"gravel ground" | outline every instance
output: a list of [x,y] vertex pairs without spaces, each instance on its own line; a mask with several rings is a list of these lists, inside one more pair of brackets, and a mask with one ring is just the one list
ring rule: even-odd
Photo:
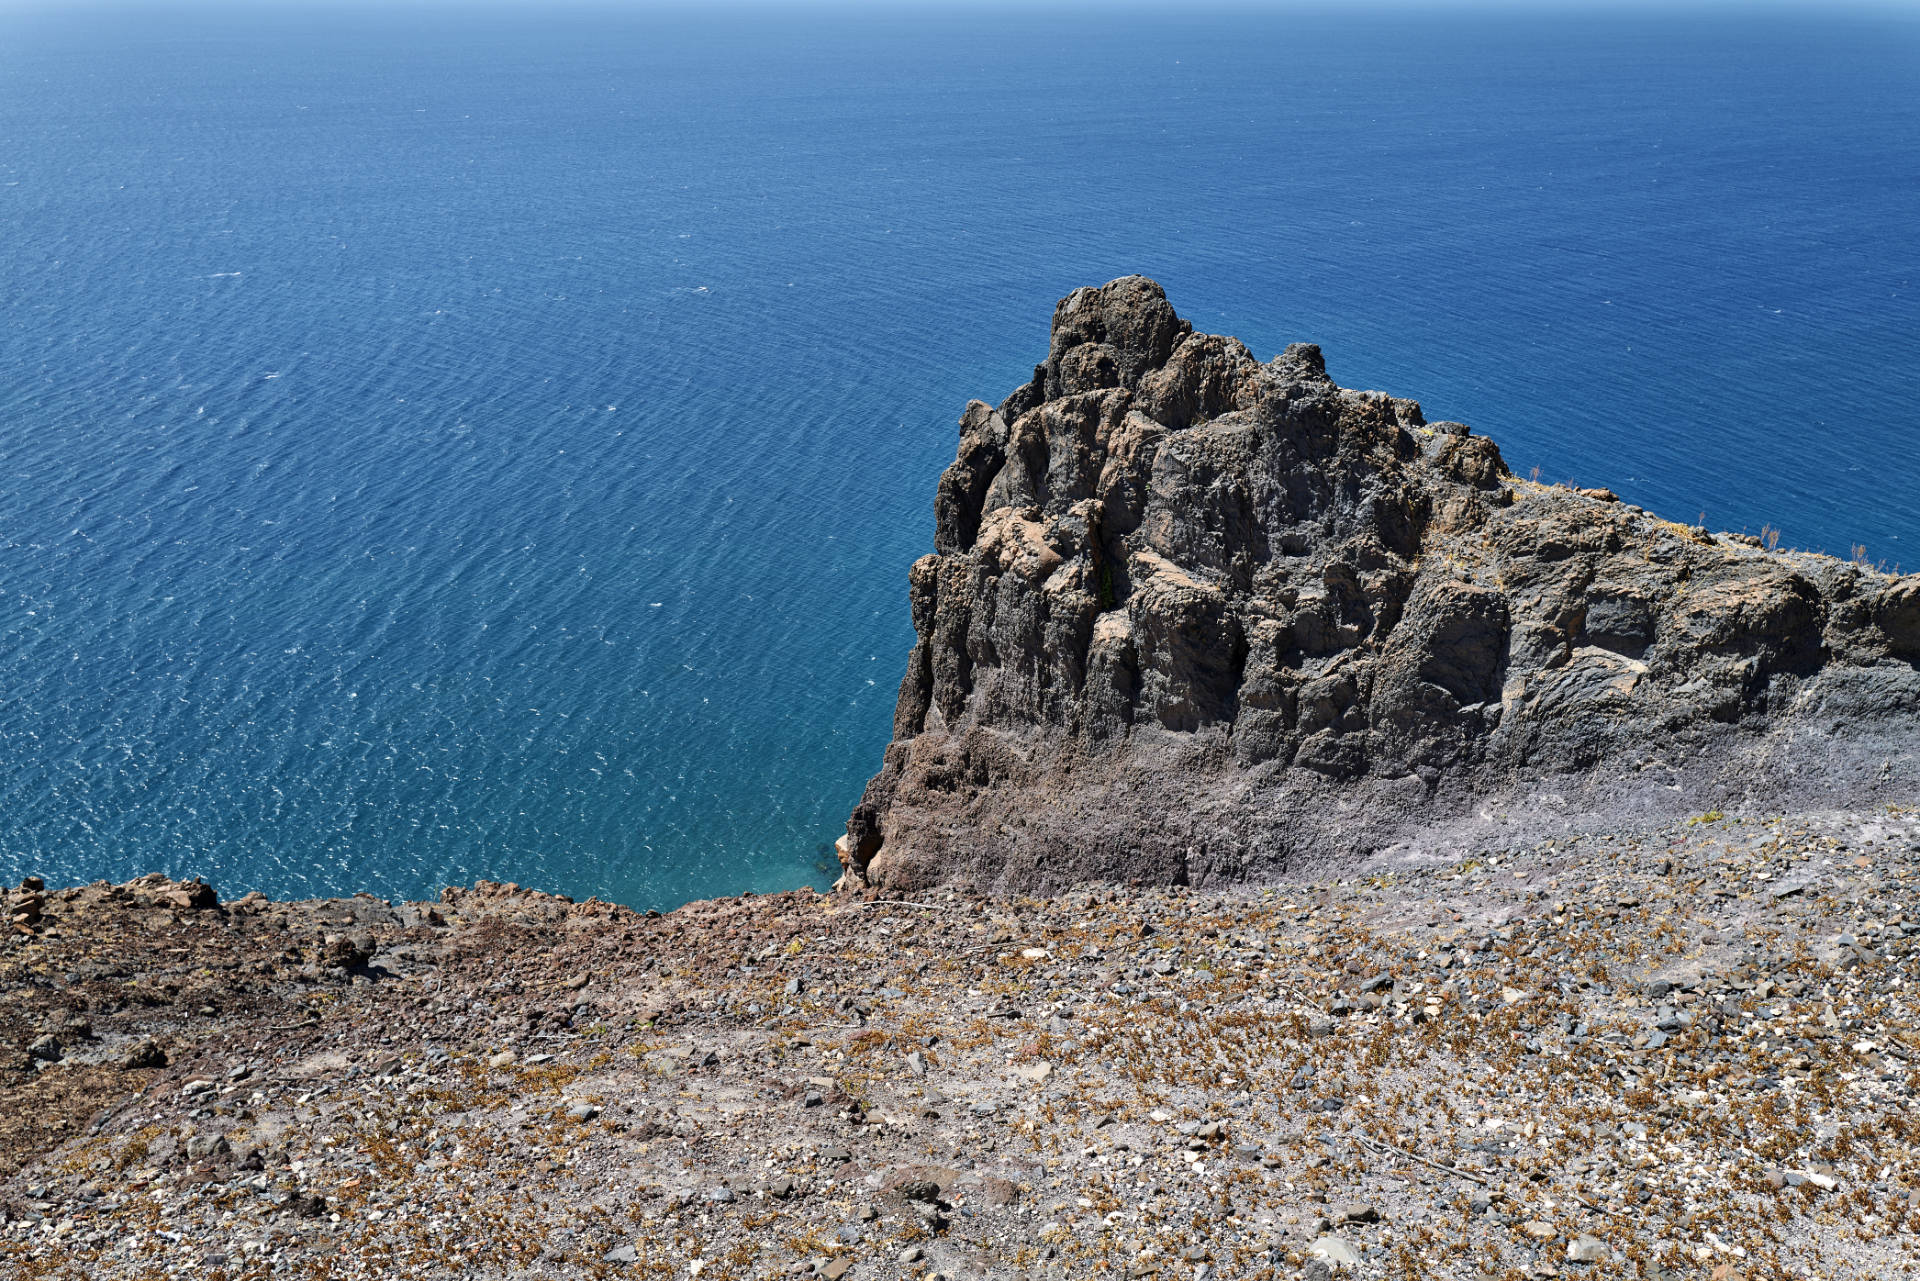
[[980,900],[941,890],[909,903],[804,892],[696,903],[661,917],[486,882],[431,903],[218,901],[208,886],[163,880],[8,893],[12,930],[0,963],[0,1268],[17,1277],[1023,1277],[1880,1278],[1913,1275],[1920,1204],[1910,972],[1920,949],[1920,809],[1873,814],[1710,815],[1638,832],[1529,832],[1460,864],[1375,863],[1352,875],[1216,893],[1100,886],[1044,901]]

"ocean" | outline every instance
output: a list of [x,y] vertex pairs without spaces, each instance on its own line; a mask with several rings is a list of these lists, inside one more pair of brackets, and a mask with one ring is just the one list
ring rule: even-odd
[[831,843],[881,754],[910,636],[904,571],[931,547],[932,493],[968,398],[998,401],[1044,356],[1052,302],[1073,287],[1144,272],[1199,329],[1236,334],[1264,358],[1291,340],[1318,341],[1342,384],[1390,390],[1496,437],[1516,472],[1601,485],[1672,517],[1920,569],[1920,19],[1827,11],[1533,16],[1513,12],[1011,11],[251,8],[0,9],[0,880],[202,874],[225,894],[421,896],[484,876],[644,907],[832,880]]

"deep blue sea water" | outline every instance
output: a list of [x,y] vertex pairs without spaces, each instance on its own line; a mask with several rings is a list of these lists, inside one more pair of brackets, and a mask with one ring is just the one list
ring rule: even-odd
[[1033,14],[274,11],[0,12],[0,880],[203,873],[225,892],[425,894],[484,875],[645,906],[830,879],[825,852],[882,750],[909,634],[904,569],[931,546],[931,492],[967,398],[999,399],[1043,356],[1051,304],[1070,287],[1151,273],[1199,328],[1238,334],[1264,357],[1292,339],[1319,340],[1341,382],[1390,389],[1496,436],[1515,469],[1609,486],[1664,514],[1920,567],[1920,21],[1868,16]]

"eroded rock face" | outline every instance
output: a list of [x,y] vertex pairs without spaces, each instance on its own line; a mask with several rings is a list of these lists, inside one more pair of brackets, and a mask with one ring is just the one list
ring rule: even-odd
[[1356,857],[1388,845],[1464,843],[1513,808],[1656,814],[1791,796],[1800,805],[1915,789],[1920,703],[1920,576],[1892,578],[1858,566],[1675,525],[1619,503],[1609,491],[1541,487],[1512,477],[1493,442],[1456,423],[1427,424],[1417,403],[1332,382],[1317,347],[1299,343],[1263,364],[1235,339],[1193,333],[1153,281],[1131,276],[1061,300],[1045,365],[996,409],[974,401],[960,418],[960,445],[936,492],[935,552],[913,565],[908,588],[916,634],[883,767],[852,816],[840,850],[851,881],[904,887],[952,879],[998,888],[1044,888],[1097,877],[1182,882],[1276,870],[1299,857]]

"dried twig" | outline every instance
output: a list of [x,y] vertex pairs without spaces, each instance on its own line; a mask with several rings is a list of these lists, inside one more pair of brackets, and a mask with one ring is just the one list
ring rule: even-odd
[[1288,982],[1276,978],[1268,980],[1275,987],[1293,996],[1296,1001],[1309,1006],[1317,1010],[1320,1008],[1319,1003]]
[[1380,1153],[1410,1159],[1440,1171],[1466,1179],[1485,1186],[1492,1186],[1490,1180],[1452,1165],[1448,1165],[1360,1135],[1352,1135],[1354,1139],[1362,1145]]
[[[1356,1141],[1380,1153],[1405,1158],[1485,1186],[1492,1186],[1490,1180],[1455,1166],[1448,1165],[1402,1149],[1395,1145],[1381,1143],[1361,1135],[1352,1135]],[[1575,1193],[1568,1192],[1565,1194],[1589,1209],[1604,1215],[1613,1216],[1617,1212],[1591,1202]]]

